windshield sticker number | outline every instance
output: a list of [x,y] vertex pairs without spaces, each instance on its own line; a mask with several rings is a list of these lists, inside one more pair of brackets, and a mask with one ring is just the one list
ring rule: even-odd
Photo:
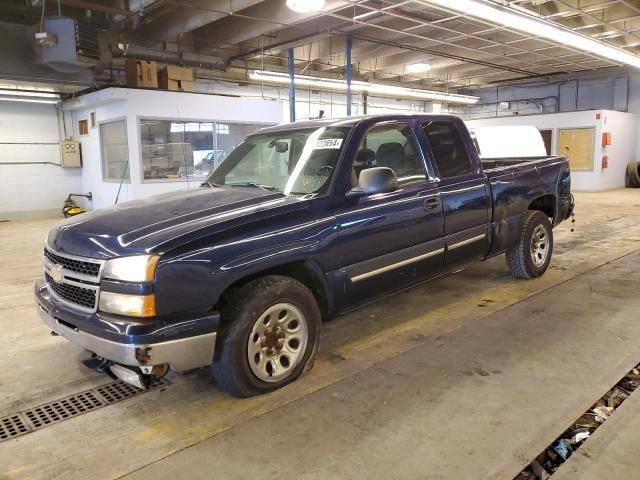
[[316,149],[340,149],[343,139],[333,138],[327,138],[323,139],[317,139]]

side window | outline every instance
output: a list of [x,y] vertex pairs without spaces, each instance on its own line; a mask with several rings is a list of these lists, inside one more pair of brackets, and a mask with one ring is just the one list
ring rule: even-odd
[[423,127],[435,159],[441,178],[448,178],[470,174],[473,172],[471,162],[466,147],[458,130],[452,122],[444,121],[434,121],[427,124]]
[[359,177],[361,171],[367,168],[376,167],[388,167],[394,170],[400,183],[416,180],[424,180],[426,176],[424,164],[418,152],[417,144],[411,128],[407,124],[401,123],[394,123],[377,126],[370,129],[363,137],[354,161],[354,172]]

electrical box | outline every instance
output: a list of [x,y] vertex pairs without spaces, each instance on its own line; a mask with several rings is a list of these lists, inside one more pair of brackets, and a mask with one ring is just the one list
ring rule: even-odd
[[78,168],[82,167],[82,160],[81,156],[80,143],[75,141],[69,140],[65,140],[60,142],[61,164],[63,168]]

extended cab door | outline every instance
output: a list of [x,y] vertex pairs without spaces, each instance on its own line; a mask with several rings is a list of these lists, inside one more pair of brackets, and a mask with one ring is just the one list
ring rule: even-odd
[[391,192],[376,194],[345,203],[337,212],[338,237],[334,251],[340,258],[341,271],[346,278],[343,299],[345,308],[369,301],[382,294],[398,290],[426,278],[440,274],[442,270],[444,253],[442,207],[436,183],[427,176],[424,159],[419,147],[411,124],[403,121],[392,121],[376,124],[363,134],[351,169],[354,186],[361,171],[373,167],[388,167],[394,170],[398,178],[399,189]]
[[487,178],[482,172],[477,155],[470,153],[473,146],[470,138],[461,121],[444,118],[423,123],[422,127],[439,179],[439,190],[443,206],[444,220],[444,238],[446,246],[445,257],[445,270],[452,270],[484,257],[490,249],[490,237],[491,207],[490,187]]

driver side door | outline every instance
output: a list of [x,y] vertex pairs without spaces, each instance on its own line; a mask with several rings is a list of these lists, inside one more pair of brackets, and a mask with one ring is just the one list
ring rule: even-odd
[[366,168],[377,167],[387,167],[393,169],[398,178],[398,188],[391,192],[374,194],[344,204],[337,212],[337,235],[335,252],[340,256],[340,272],[345,278],[345,284],[342,309],[351,308],[441,273],[443,266],[444,250],[442,205],[437,185],[428,177],[423,156],[410,123],[393,121],[376,124],[364,133],[353,162],[353,172],[356,177]]

